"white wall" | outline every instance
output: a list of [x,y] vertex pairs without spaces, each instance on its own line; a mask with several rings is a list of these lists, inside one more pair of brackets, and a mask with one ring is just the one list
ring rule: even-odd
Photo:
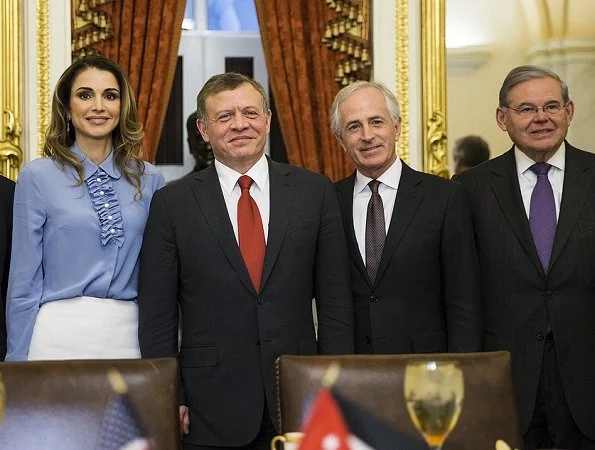
[[[482,136],[490,146],[492,157],[501,154],[510,148],[511,144],[507,134],[498,128],[495,118],[495,111],[498,104],[498,93],[505,76],[513,67],[527,63],[525,55],[529,44],[528,27],[522,7],[517,0],[499,0],[496,8],[492,0],[475,0],[472,5],[467,0],[449,0],[447,4],[446,19],[446,33],[447,46],[482,45],[490,51],[490,55],[484,65],[468,74],[447,73],[448,130],[449,149],[455,140],[468,134],[474,134]],[[448,57],[454,52],[446,52]]]

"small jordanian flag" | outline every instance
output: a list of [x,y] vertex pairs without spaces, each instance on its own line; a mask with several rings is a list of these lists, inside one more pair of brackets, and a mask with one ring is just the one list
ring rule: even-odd
[[338,372],[333,376],[331,371],[338,371],[338,366],[328,370],[323,381],[323,386],[315,401],[303,428],[304,437],[298,450],[427,450],[427,446],[421,438],[414,438],[395,429],[369,412],[348,400],[335,390],[330,387],[335,381],[328,381],[329,377],[336,379]]

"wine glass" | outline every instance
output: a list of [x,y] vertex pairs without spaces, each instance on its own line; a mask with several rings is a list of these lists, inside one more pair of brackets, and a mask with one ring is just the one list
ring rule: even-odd
[[464,384],[462,371],[454,361],[427,361],[409,364],[405,368],[404,391],[408,412],[413,423],[424,438],[431,449],[440,450],[445,440],[457,423],[461,410],[464,393]]

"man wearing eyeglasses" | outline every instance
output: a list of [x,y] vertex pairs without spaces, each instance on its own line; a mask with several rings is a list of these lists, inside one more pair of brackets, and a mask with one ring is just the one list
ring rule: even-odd
[[455,177],[467,188],[471,198],[474,225],[482,278],[485,350],[507,350],[511,352],[521,423],[526,449],[546,448],[595,449],[595,155],[576,149],[565,140],[574,112],[566,84],[552,71],[534,66],[521,66],[512,70],[505,79],[500,92],[496,118],[499,127],[508,133],[514,145],[505,154]]

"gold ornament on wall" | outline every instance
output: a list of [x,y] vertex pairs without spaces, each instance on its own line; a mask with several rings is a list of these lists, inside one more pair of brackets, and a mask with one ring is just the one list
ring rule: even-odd
[[397,29],[396,38],[396,71],[397,97],[400,103],[401,117],[401,133],[397,145],[398,156],[406,163],[410,165],[410,155],[409,142],[410,140],[409,97],[409,9],[408,0],[396,0],[396,25]]
[[38,126],[37,131],[38,141],[38,156],[43,158],[44,154],[45,134],[49,126],[50,118],[50,97],[51,97],[49,76],[50,68],[49,29],[49,9],[48,0],[37,0],[36,11],[37,38],[36,45],[38,74],[37,85],[37,108]]
[[20,25],[22,20],[22,6],[20,0],[3,0],[1,4],[2,8],[2,23],[0,27],[0,173],[5,176],[14,180],[16,179],[23,155],[21,147],[22,121],[22,38]]
[[447,142],[445,118],[442,112],[438,111],[434,111],[433,115],[428,119],[427,128],[427,133],[426,138],[429,151],[426,154],[426,161],[424,161],[429,170],[429,172],[445,178],[449,178],[449,173],[447,165]]
[[322,41],[329,49],[339,52],[343,55],[336,68],[335,79],[342,87],[359,80],[370,80],[372,64],[371,53],[371,15],[370,0],[326,0],[326,6],[335,13],[335,17],[326,23]]
[[422,0],[422,21],[421,25],[422,33],[422,119],[425,126],[425,133],[423,141],[423,171],[449,179],[447,142],[446,105],[446,58],[445,35],[445,0]]
[[111,17],[100,8],[107,3],[113,2],[115,0],[71,0],[72,36],[72,59],[76,60],[80,59],[89,54],[97,53],[96,45],[109,39],[112,34],[112,28]]

